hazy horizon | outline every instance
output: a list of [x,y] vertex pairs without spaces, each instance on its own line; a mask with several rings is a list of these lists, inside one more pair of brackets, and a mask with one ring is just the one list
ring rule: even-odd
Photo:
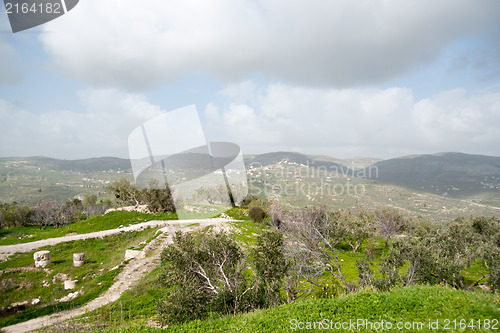
[[[469,153],[457,151],[435,152],[416,154],[410,154],[385,158],[378,157],[374,156],[361,156],[341,157],[319,154],[306,154],[301,152],[295,151],[268,151],[270,152],[258,153],[244,153],[243,155],[244,157],[267,154],[278,153],[286,153],[301,154],[307,156],[312,156],[319,157],[321,156],[339,160],[360,159],[367,159],[388,160],[396,158],[410,157],[414,156],[431,155],[438,155],[452,153],[471,155],[483,156],[496,157],[500,157],[500,155],[489,155],[473,153]],[[103,158],[115,158],[127,160],[131,160],[129,157],[113,156],[95,156],[79,158],[61,158],[43,155],[32,155],[30,156],[0,156],[1,159],[10,158],[47,158],[59,160],[65,160],[72,161],[92,159]]]

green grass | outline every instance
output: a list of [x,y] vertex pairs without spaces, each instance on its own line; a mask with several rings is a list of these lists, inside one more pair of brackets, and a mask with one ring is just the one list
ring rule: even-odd
[[[464,278],[464,282],[466,286],[468,286],[472,284],[485,275],[488,270],[484,263],[484,261],[480,259],[479,259],[472,261],[470,267],[464,269],[461,273]],[[488,278],[487,277],[480,281],[482,282],[479,283],[483,284],[488,282]],[[478,288],[480,287],[475,287]]]
[[30,242],[50,238],[61,237],[71,233],[81,234],[117,228],[121,225],[126,226],[130,224],[135,224],[152,220],[176,220],[178,216],[174,213],[166,213],[152,214],[136,212],[118,211],[114,211],[107,214],[92,217],[83,221],[77,222],[58,228],[49,227],[45,229],[40,230],[40,228],[35,226],[31,227],[20,227],[8,229],[0,229],[0,245],[7,245]]
[[242,221],[238,221],[230,222],[231,226],[234,227],[234,231],[232,233],[234,237],[238,242],[242,243],[246,246],[256,244],[256,236],[261,234],[263,229],[267,229],[271,228],[263,223],[255,223],[249,220]]
[[[0,319],[0,327],[6,326],[55,312],[84,304],[106,291],[114,283],[113,279],[121,270],[121,264],[125,250],[131,246],[138,246],[141,242],[149,240],[157,229],[152,229],[122,233],[100,239],[90,239],[83,241],[77,241],[67,242],[41,248],[36,250],[51,250],[51,264],[46,267],[49,271],[48,273],[40,269],[33,272],[11,272],[2,274],[2,279],[12,279],[17,288],[2,291],[0,307],[4,307],[15,302],[30,300],[38,298],[42,301],[38,304],[16,314]],[[70,291],[64,290],[62,281],[52,282],[53,277],[59,273],[67,274],[69,279],[78,279],[76,290],[80,290],[84,293],[70,302],[56,304],[55,300],[67,295]],[[0,264],[0,270],[17,267],[33,267],[33,252],[14,255],[11,259]],[[85,264],[81,267],[73,267],[72,253],[85,252]],[[44,281],[48,282],[49,286],[43,287]],[[117,269],[111,270],[117,265]]]
[[225,214],[232,218],[236,220],[247,221],[251,219],[246,215],[246,209],[235,207],[236,208],[232,208],[225,212]]
[[[363,319],[372,323],[384,321],[393,323],[394,327],[399,322],[423,322],[423,329],[410,329],[401,331],[408,332],[455,332],[461,330],[451,329],[444,329],[445,319],[466,319],[468,324],[471,319],[478,320],[500,318],[500,301],[498,296],[483,293],[459,291],[443,286],[414,286],[394,290],[390,292],[362,291],[357,293],[329,299],[306,300],[265,310],[260,310],[245,314],[202,320],[197,320],[181,325],[170,327],[164,330],[149,328],[143,325],[134,326],[121,329],[111,329],[104,332],[118,332],[122,333],[143,332],[288,332],[296,330],[303,331],[298,329],[298,322],[314,324],[324,320],[334,322],[348,322]],[[350,331],[361,332],[372,332],[376,330],[360,326]],[[429,322],[436,322],[437,319],[440,329],[434,330],[428,328]],[[477,329],[477,325],[475,331],[482,332],[492,332],[492,330]],[[316,326],[316,331],[323,331]],[[469,328],[463,331],[473,331]],[[454,324],[449,324],[452,329]]]
[[156,304],[158,300],[163,297],[164,290],[160,288],[157,284],[158,275],[160,271],[160,267],[158,267],[144,277],[135,285],[131,289],[126,291],[121,295],[120,299],[104,307],[97,309],[78,318],[77,321],[86,321],[104,323],[108,325],[115,322],[121,323],[122,319],[129,324],[132,323],[142,322],[152,318],[156,318]]

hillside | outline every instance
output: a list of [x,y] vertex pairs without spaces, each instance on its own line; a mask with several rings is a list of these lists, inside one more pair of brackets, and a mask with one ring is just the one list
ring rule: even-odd
[[[491,329],[479,328],[478,324],[495,325],[500,315],[499,298],[493,294],[462,291],[443,286],[413,286],[393,290],[389,292],[382,292],[367,290],[337,298],[317,299],[304,300],[270,309],[260,310],[238,315],[197,320],[163,329],[150,327],[150,321],[120,325],[119,313],[114,325],[122,328],[108,328],[103,331],[109,333],[164,332],[283,332],[313,330],[311,331],[369,332],[386,330],[376,330],[365,325],[384,322],[385,328],[392,324],[395,331],[410,332],[453,332],[462,331],[491,332]],[[102,327],[106,318],[94,315],[91,319],[100,321]],[[397,329],[397,323],[410,325],[402,329]],[[458,318],[455,329],[454,318]],[[363,321],[356,325],[358,318]],[[338,326],[345,322],[344,328]],[[81,322],[76,322],[77,328]],[[115,310],[120,311],[119,305]],[[87,316],[84,320],[91,320]],[[104,332],[99,329],[95,332]],[[321,321],[323,326],[319,327]]]
[[252,167],[247,170],[249,189],[251,194],[268,197],[277,196],[281,202],[295,206],[316,205],[323,205],[333,209],[362,207],[369,210],[389,208],[396,208],[409,215],[418,216],[420,215],[437,221],[446,222],[459,216],[480,215],[491,216],[500,214],[500,193],[492,191],[469,197],[459,198],[439,195],[403,186],[395,185],[370,179],[353,177],[352,170],[331,171],[325,168],[317,168],[285,160],[259,167]]
[[[363,332],[386,331],[390,324],[395,331],[398,323],[410,325],[403,332],[423,332],[446,331],[445,325],[448,324],[448,331],[460,331],[459,327],[456,328],[445,319],[456,318],[465,319],[468,325],[471,319],[479,318],[493,320],[500,317],[500,309],[498,297],[491,294],[474,293],[459,291],[446,287],[415,286],[406,288],[396,289],[390,292],[380,292],[366,291],[337,298],[301,301],[294,304],[290,304],[271,309],[252,312],[251,313],[211,320],[193,321],[184,325],[174,326],[164,330],[140,327],[118,330],[108,330],[112,332],[223,332],[288,332],[292,330],[312,330],[316,331],[331,330]],[[344,326],[344,330],[340,327],[335,328],[335,324],[350,323],[356,322],[354,326]],[[368,325],[385,322],[384,330],[379,326],[378,330]],[[465,326],[472,331],[488,331],[479,329],[476,322],[475,328]],[[321,328],[319,322],[324,322]],[[361,320],[357,326],[357,319]]]
[[61,160],[44,157],[30,157],[28,158],[0,158],[0,202],[17,202],[23,204],[33,205],[42,200],[50,200],[65,201],[83,193],[89,193],[101,196],[106,196],[105,188],[111,181],[124,177],[132,180],[130,161],[126,159],[107,157],[78,160]]
[[[336,208],[362,206],[374,209],[388,207],[398,208],[410,214],[426,216],[443,221],[462,215],[498,215],[500,206],[500,157],[495,157],[457,153],[409,156],[382,161],[370,158],[338,159],[326,156],[316,156],[290,152],[276,152],[264,154],[244,156],[250,193],[264,196],[277,195],[284,201],[294,205],[320,204]],[[72,161],[60,160],[43,157],[24,158],[0,158],[0,202],[12,202],[33,205],[42,200],[53,200],[64,201],[86,193],[97,194],[100,198],[107,197],[106,188],[109,183],[123,177],[133,181],[129,160],[116,158],[98,158]]]
[[[445,196],[464,198],[481,193],[493,193],[498,194],[500,190],[500,157],[496,157],[458,153],[442,153],[431,155],[422,155],[402,157],[378,162],[358,173],[361,176],[377,181],[406,187],[417,190]],[[368,173],[369,169],[373,171]],[[377,173],[373,172],[375,168]]]

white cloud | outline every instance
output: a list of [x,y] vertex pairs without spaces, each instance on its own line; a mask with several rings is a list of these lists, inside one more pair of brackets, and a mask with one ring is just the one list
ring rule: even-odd
[[469,97],[465,90],[454,90],[441,93],[429,99],[415,101],[411,90],[406,88],[374,89],[322,89],[300,88],[274,83],[253,97],[255,104],[232,104],[219,108],[213,104],[208,105],[205,114],[209,135],[214,140],[231,140],[242,145],[244,153],[259,153],[282,150],[328,155],[337,157],[370,156],[387,158],[416,153],[429,153],[443,151],[458,151],[483,154],[499,155],[500,133],[497,128],[500,121],[500,92],[479,94]]
[[[456,151],[499,156],[500,92],[484,92],[469,96],[465,90],[450,90],[420,101],[415,100],[412,92],[409,88],[365,89],[300,88],[283,84],[271,84],[254,90],[247,103],[235,103],[228,97],[225,105],[209,103],[204,111],[208,139],[214,141],[229,141],[241,145],[243,153],[260,153],[276,151],[295,151],[312,154],[322,154],[338,157],[367,156],[387,158],[417,153],[429,153],[443,151]],[[163,113],[162,108],[151,104],[143,95],[126,93],[111,89],[92,89],[79,92],[84,111],[55,110],[40,114],[21,110],[0,99],[0,143],[0,156],[18,156],[41,155],[63,158],[80,158],[102,156],[128,157],[127,138],[131,131],[145,121]]]
[[189,73],[206,73],[236,81],[256,73],[284,82],[305,85],[346,87],[388,80],[435,59],[446,45],[460,38],[466,37],[498,21],[500,17],[500,3],[495,0],[469,1],[465,0],[417,1],[384,0],[362,1],[339,0],[307,1],[279,0],[275,1],[191,0],[151,0],[139,3],[131,0],[81,1],[77,7],[65,16],[46,25],[45,29],[58,32],[40,36],[48,52],[53,55],[55,69],[94,84],[111,85],[133,89],[144,89],[163,82],[169,82]]
[[111,89],[97,89],[80,92],[81,101],[85,106],[85,111],[81,113],[73,112],[66,110],[57,110],[41,114],[33,113],[17,109],[7,102],[0,100],[0,116],[2,120],[0,127],[0,141],[4,143],[0,147],[0,156],[23,156],[42,155],[63,158],[78,158],[102,156],[117,156],[128,157],[127,140],[129,133],[143,122],[163,112],[159,107],[149,104],[143,96],[135,94],[127,94]]

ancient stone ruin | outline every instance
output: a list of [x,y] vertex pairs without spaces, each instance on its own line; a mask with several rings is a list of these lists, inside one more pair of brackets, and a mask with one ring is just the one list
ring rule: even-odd
[[35,267],[45,267],[51,263],[50,251],[38,251],[34,253],[34,261]]
[[73,263],[74,267],[79,267],[83,266],[85,258],[85,254],[83,253],[74,253],[73,256]]

